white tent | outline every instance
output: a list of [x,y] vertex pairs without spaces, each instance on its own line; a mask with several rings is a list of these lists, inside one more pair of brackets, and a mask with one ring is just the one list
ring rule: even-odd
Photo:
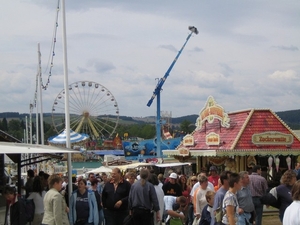
[[88,173],[104,173],[102,172],[108,173],[112,172],[112,168],[106,166],[102,166],[100,167],[87,172]]
[[118,168],[122,171],[126,171],[128,169],[132,169],[140,167],[154,166],[154,164],[146,163],[134,163],[130,164],[115,166],[111,166],[111,168]]
[[0,154],[18,154],[37,153],[63,153],[77,153],[80,151],[76,150],[69,149],[62,147],[57,147],[45,145],[38,145],[30,144],[18,143],[4,142],[0,142]]

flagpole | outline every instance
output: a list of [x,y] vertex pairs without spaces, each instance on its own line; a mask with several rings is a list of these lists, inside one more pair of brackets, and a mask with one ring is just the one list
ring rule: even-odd
[[[70,137],[70,125],[69,104],[69,95],[68,74],[67,53],[67,45],[66,30],[66,26],[65,5],[65,0],[61,0],[62,20],[62,27],[63,31],[62,35],[63,39],[63,56],[64,76],[64,80],[65,100],[65,119],[66,139],[66,148],[71,148]],[[71,153],[67,153],[68,155],[67,159],[68,175],[68,192],[69,196],[68,197],[70,198],[72,191],[72,170],[71,157]]]

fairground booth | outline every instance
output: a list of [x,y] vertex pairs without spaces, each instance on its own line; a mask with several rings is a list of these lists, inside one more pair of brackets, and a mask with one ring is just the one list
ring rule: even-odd
[[195,124],[196,128],[192,133],[185,136],[179,146],[174,150],[164,150],[162,154],[177,158],[182,161],[188,161],[191,157],[196,156],[197,172],[204,169],[208,169],[211,165],[217,166],[219,172],[223,170],[230,170],[236,172],[247,170],[251,170],[253,165],[261,165],[265,176],[271,181],[281,176],[282,172],[288,169],[293,169],[300,153],[300,141],[298,136],[270,109],[248,109],[230,113],[226,113],[222,107],[218,105],[211,95],[207,101],[204,107],[200,112]]

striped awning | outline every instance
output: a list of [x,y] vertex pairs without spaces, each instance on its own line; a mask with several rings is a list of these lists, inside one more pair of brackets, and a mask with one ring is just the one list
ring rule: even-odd
[[[70,142],[72,143],[76,143],[84,141],[88,139],[89,139],[89,135],[83,133],[79,133],[75,132],[72,130],[70,130]],[[56,136],[52,137],[51,136],[48,140],[48,142],[52,144],[66,144],[66,130],[65,130],[60,134]]]

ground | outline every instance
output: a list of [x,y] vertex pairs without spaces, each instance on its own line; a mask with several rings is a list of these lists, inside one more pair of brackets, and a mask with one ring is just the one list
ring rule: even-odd
[[263,216],[262,225],[280,225],[282,224],[279,219],[279,216],[277,215],[265,215]]

